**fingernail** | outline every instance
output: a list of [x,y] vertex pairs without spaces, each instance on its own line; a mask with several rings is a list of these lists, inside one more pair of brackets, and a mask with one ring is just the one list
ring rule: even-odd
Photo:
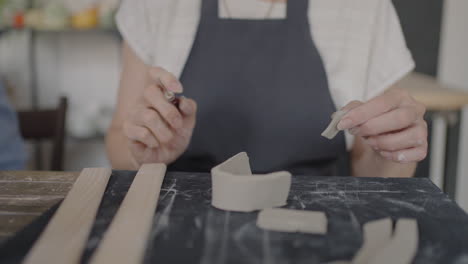
[[358,134],[360,130],[359,127],[355,127],[349,130],[350,135],[351,134],[354,135]]
[[343,130],[351,128],[353,125],[353,123],[351,119],[347,118],[346,118],[342,120],[341,120],[337,126],[337,127],[339,130]]
[[170,90],[174,92],[181,93],[183,91],[182,87],[179,83],[175,82],[174,82],[170,84],[168,88]]
[[391,158],[391,154],[392,155],[390,152],[382,151],[381,150],[380,155],[386,158]]

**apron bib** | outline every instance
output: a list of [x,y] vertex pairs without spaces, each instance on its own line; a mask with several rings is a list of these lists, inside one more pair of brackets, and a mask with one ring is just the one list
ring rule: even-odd
[[203,0],[201,19],[195,41],[181,77],[185,95],[197,101],[199,107],[196,126],[189,148],[175,163],[170,166],[170,170],[189,171],[210,171],[212,167],[224,161],[238,152],[245,151],[249,154],[253,172],[259,173],[286,170],[296,174],[325,175],[334,175],[333,166],[339,155],[346,153],[344,136],[340,135],[331,141],[319,136],[330,120],[330,115],[336,110],[331,98],[326,74],[322,60],[311,36],[307,13],[309,0],[291,0],[287,2],[287,18],[271,20],[219,19],[218,14],[218,0]]

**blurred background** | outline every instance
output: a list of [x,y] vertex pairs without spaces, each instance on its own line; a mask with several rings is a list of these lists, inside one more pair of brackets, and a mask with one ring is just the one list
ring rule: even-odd
[[[21,129],[24,137],[28,139],[29,169],[54,170],[80,170],[84,167],[109,166],[104,150],[104,134],[110,122],[117,91],[121,64],[120,57],[121,38],[114,25],[114,16],[119,6],[119,0],[0,0],[0,81],[6,86],[10,100],[19,113]],[[429,177],[467,210],[468,204],[468,81],[468,0],[394,0],[408,43],[417,65],[415,73],[398,84],[403,88],[410,90],[416,98],[428,106],[427,119],[430,123],[431,143],[429,157],[418,168],[417,177]]]

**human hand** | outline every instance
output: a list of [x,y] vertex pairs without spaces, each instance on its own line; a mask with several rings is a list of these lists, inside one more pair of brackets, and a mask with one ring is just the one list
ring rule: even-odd
[[169,164],[176,160],[188,147],[196,121],[197,104],[194,100],[182,97],[179,102],[178,107],[173,104],[168,102],[164,94],[166,89],[171,92],[179,93],[183,92],[183,88],[181,84],[174,75],[161,68],[158,67],[149,69],[150,84],[146,87],[142,93],[124,122],[123,127],[124,134],[128,139],[133,165],[137,168],[145,163],[162,163]]
[[342,119],[338,125],[338,129],[343,130],[348,129],[351,134],[362,137],[366,143],[376,151],[381,157],[400,163],[409,163],[418,162],[424,159],[427,155],[428,144],[427,140],[428,134],[427,124],[424,119],[424,115],[426,110],[424,105],[414,100],[405,90],[393,89],[365,103],[353,101],[342,109],[349,111]]

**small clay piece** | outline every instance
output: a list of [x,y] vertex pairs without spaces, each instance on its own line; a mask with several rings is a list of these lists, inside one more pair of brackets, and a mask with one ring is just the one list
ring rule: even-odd
[[391,239],[392,233],[392,220],[389,218],[379,220],[370,222],[365,224],[363,228],[363,234],[364,232],[363,241],[363,245],[353,259],[352,264],[367,264],[371,258],[375,255],[377,251],[387,245]]
[[332,120],[328,127],[326,129],[321,135],[331,140],[332,139],[340,132],[337,127],[338,124],[347,112],[347,111],[340,110],[332,114]]
[[419,235],[417,221],[414,219],[401,219],[397,221],[393,237],[385,246],[380,248],[372,258],[366,263],[373,264],[392,264],[396,263],[403,264],[411,264],[417,252]]
[[229,211],[248,212],[285,205],[290,190],[291,182],[291,174],[285,171],[262,175],[253,175],[250,168],[249,159],[246,153],[242,152],[229,159],[223,163],[213,168],[211,172],[212,176],[212,205],[216,208]]
[[263,229],[284,232],[296,232],[316,234],[327,234],[327,219],[325,213],[321,212],[305,211],[276,208],[271,208],[260,211],[257,220],[257,226]]

